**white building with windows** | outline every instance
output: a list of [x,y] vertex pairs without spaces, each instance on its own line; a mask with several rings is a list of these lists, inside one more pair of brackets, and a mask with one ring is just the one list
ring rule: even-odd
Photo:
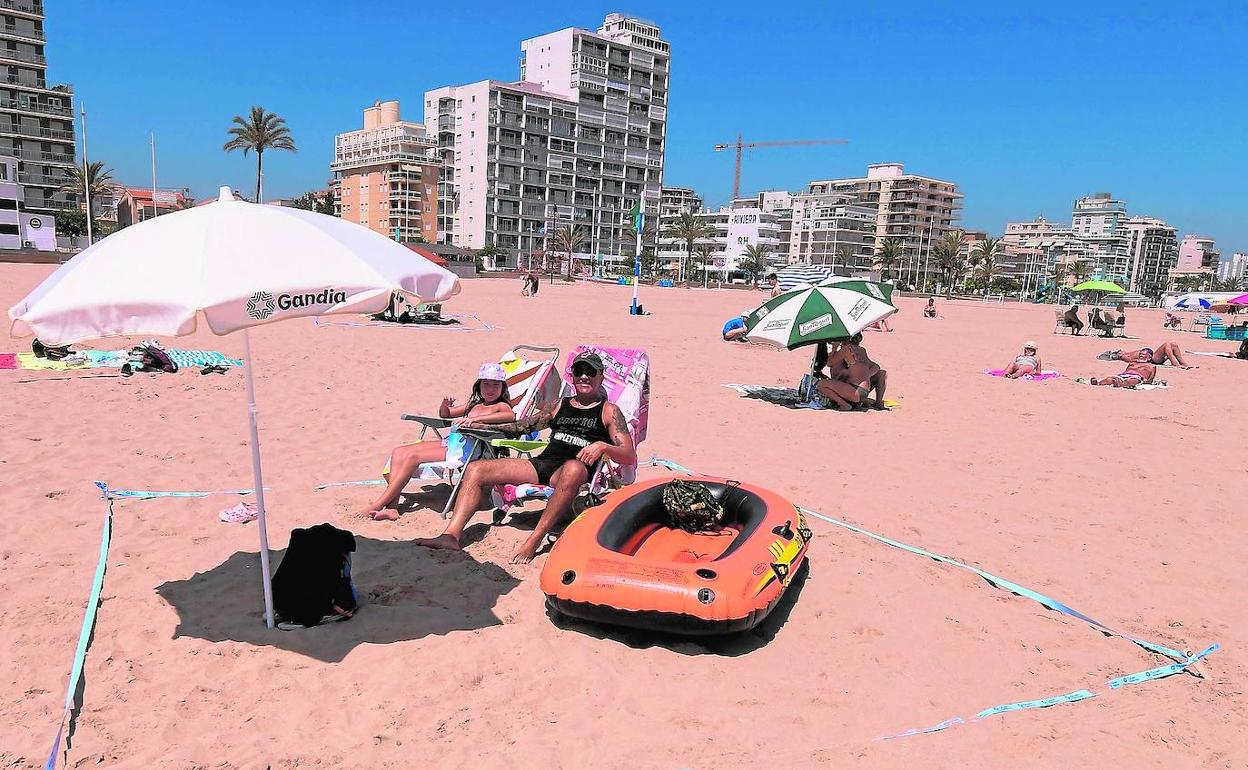
[[872,271],[875,248],[877,207],[859,204],[855,195],[820,188],[820,192],[812,192],[813,184],[806,192],[793,197],[791,236],[787,244],[789,263],[797,262],[832,266],[837,274],[854,275]]
[[1230,259],[1219,263],[1217,270],[1217,278],[1221,281],[1235,280],[1240,281],[1248,274],[1248,253],[1238,252],[1232,255]]
[[491,244],[524,256],[545,250],[556,228],[572,226],[582,231],[585,241],[578,250],[588,253],[616,253],[626,249],[629,210],[640,201],[649,218],[659,216],[664,163],[670,48],[656,25],[613,12],[595,32],[572,27],[522,41],[521,80],[511,83],[489,80],[431,90],[425,96],[425,127],[436,136],[444,161],[444,181],[439,190],[439,228],[444,241],[475,250]]

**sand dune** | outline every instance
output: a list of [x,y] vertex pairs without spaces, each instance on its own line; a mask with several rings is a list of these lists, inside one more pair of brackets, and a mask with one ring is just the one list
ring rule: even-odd
[[[356,620],[303,632],[266,631],[262,626],[255,525],[223,525],[215,514],[238,498],[117,501],[113,547],[68,763],[71,767],[226,768],[485,766],[712,768],[759,767],[1243,767],[1248,630],[1242,598],[1242,466],[1248,426],[1242,411],[1245,362],[1200,357],[1198,370],[1164,372],[1171,389],[1140,393],[1085,387],[1066,380],[1032,383],[986,377],[981,369],[1006,365],[1026,338],[1038,340],[1045,366],[1072,376],[1114,373],[1095,354],[1124,344],[1052,335],[1052,309],[942,301],[943,320],[921,320],[918,301],[904,300],[892,334],[871,333],[866,345],[890,373],[891,413],[844,414],[791,410],[739,397],[723,383],[794,385],[808,356],[718,341],[722,322],[760,297],[740,291],[643,290],[650,317],[629,318],[624,286],[544,284],[538,298],[521,298],[518,280],[470,280],[447,310],[476,313],[500,330],[317,327],[300,319],[253,331],[272,545],[281,550],[291,528],[326,521],[353,530],[361,542],[355,581],[371,600]],[[518,342],[571,346],[582,341],[645,347],[654,366],[650,437],[640,452],[769,487],[806,506],[978,566],[1061,600],[1122,632],[1183,649],[1224,644],[1205,664],[1206,679],[1180,675],[1111,692],[1104,681],[1167,661],[955,569],[816,522],[809,577],[758,632],[706,643],[665,640],[548,618],[536,580],[544,558],[521,568],[506,563],[526,532],[476,523],[466,554],[428,553],[404,542],[441,530],[436,514],[422,510],[385,524],[356,516],[375,489],[312,490],[317,483],[374,477],[390,448],[413,435],[399,413],[432,409],[444,393],[464,394],[478,365]],[[0,767],[41,767],[53,736],[98,546],[101,505],[93,479],[132,489],[225,489],[251,486],[241,377],[182,374],[128,379],[16,381],[56,373],[0,372],[0,643],[7,653],[0,662]],[[1085,689],[1099,693],[1090,701],[994,717],[934,734],[883,742],[873,739],[1007,703]],[[1162,330],[1159,311],[1129,311],[1129,332],[1145,345],[1172,338],[1192,350],[1230,350],[1233,345]],[[50,271],[46,266],[0,266],[0,306],[11,306]],[[180,343],[241,356],[240,340],[203,331]]]

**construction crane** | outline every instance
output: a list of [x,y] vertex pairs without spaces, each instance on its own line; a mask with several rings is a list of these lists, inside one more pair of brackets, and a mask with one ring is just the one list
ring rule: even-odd
[[735,144],[716,144],[713,149],[718,152],[735,148],[736,152],[733,191],[733,200],[740,198],[740,188],[742,157],[742,150],[763,147],[800,146],[835,144],[848,144],[848,139],[825,139],[778,141],[768,141],[743,143],[740,132]]

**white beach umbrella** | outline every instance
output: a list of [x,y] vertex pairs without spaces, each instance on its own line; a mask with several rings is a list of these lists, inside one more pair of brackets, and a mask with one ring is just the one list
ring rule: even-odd
[[458,277],[397,243],[358,224],[304,210],[235,201],[228,187],[221,188],[219,201],[152,219],[110,235],[66,262],[9,311],[12,336],[34,335],[47,345],[62,345],[111,336],[180,336],[194,332],[200,315],[218,336],[242,329],[254,480],[258,506],[266,622],[273,625],[268,545],[252,371],[254,366],[246,331],[249,326],[314,315],[379,312],[388,306],[392,292],[403,292],[422,301],[442,301],[459,292]]

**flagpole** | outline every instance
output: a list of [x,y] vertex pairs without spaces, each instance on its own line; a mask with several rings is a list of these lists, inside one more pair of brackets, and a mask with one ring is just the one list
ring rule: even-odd
[[82,141],[83,165],[83,176],[84,192],[86,200],[86,219],[88,246],[93,244],[93,208],[92,204],[87,143],[87,135],[85,123],[85,107],[80,101],[80,118]]
[[157,217],[157,199],[156,201],[157,190],[156,159],[154,145],[154,131],[151,134],[151,155],[152,177],[153,214],[153,218]]
[[638,213],[634,222],[636,234],[636,240],[633,291],[630,315],[638,315],[638,286],[640,281],[642,244],[642,234],[644,227],[644,197],[638,202]]

